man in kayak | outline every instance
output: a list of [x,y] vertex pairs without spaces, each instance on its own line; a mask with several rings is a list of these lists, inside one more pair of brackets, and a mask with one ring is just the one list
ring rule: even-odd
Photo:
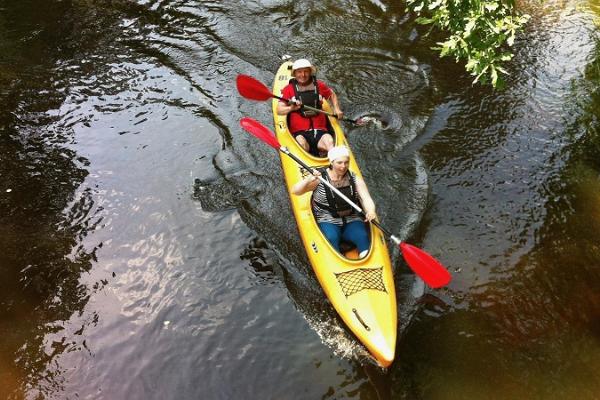
[[[376,218],[375,205],[370,195],[363,179],[358,177],[349,170],[349,149],[344,146],[337,146],[330,149],[328,153],[330,164],[328,168],[317,170],[314,175],[310,175],[292,187],[293,195],[300,195],[313,191],[312,204],[313,213],[322,232],[335,249],[339,252],[341,240],[354,243],[358,249],[361,258],[367,255],[370,245],[370,239],[365,223]],[[352,207],[318,179],[320,175],[356,204],[361,204],[366,216],[364,221]]]
[[326,152],[334,146],[333,136],[328,130],[327,118],[325,114],[303,108],[303,104],[314,108],[321,109],[322,100],[326,99],[331,102],[335,114],[341,119],[343,115],[336,95],[331,88],[321,81],[315,78],[316,69],[307,59],[297,59],[292,66],[292,78],[289,84],[282,89],[282,97],[291,100],[287,102],[279,101],[277,109],[277,115],[288,115],[288,126],[289,130],[296,140],[305,150],[316,156]]

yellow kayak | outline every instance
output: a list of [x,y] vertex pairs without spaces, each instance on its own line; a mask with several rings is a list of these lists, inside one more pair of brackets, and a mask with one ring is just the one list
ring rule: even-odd
[[[303,178],[303,171],[295,161],[285,155],[281,155],[281,162],[292,208],[303,244],[313,269],[324,292],[343,321],[350,330],[368,350],[381,366],[388,367],[394,360],[397,331],[397,311],[393,272],[385,238],[380,230],[370,225],[371,243],[369,254],[364,258],[359,260],[356,250],[341,254],[331,246],[319,229],[311,209],[311,192],[298,196],[291,194],[291,188]],[[276,109],[278,100],[273,100],[273,111],[276,134],[278,141],[309,166],[322,167],[329,165],[327,158],[317,158],[304,151],[288,131],[286,117],[277,115]],[[286,61],[279,68],[274,80],[273,94],[280,96],[282,88],[289,84],[292,62]],[[336,145],[349,146],[337,119],[329,118],[331,125],[334,129]],[[351,152],[349,169],[362,179],[361,173]],[[324,110],[331,113],[330,105],[324,102]]]

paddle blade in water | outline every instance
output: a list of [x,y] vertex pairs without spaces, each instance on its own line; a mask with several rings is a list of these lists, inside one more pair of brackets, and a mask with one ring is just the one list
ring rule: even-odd
[[367,121],[365,118],[359,118],[353,121],[357,126],[362,126],[366,125]]
[[280,144],[272,132],[266,127],[259,122],[249,117],[245,117],[240,120],[240,124],[242,127],[244,129],[254,136],[258,138],[275,149],[279,150],[281,146]]
[[410,268],[428,285],[433,288],[443,287],[449,283],[451,279],[451,275],[442,264],[430,255],[417,247],[405,243],[401,243],[400,246],[403,256]]
[[236,83],[238,91],[242,97],[249,99],[260,101],[264,101],[269,99],[273,96],[269,88],[259,81],[252,77],[247,75],[241,74],[237,76]]
[[378,118],[369,116],[364,116],[366,117],[361,117],[353,121],[357,126],[363,126],[369,124],[367,123],[372,123],[373,125],[379,129],[384,129],[387,127],[387,123],[386,123],[382,120]]

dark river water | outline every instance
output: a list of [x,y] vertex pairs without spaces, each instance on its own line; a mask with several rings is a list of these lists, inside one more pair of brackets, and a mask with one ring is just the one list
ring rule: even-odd
[[[398,2],[390,0],[329,1],[55,0],[0,0],[0,399],[600,399],[600,45],[598,0],[521,4],[533,18],[517,42],[504,91],[473,85],[460,64],[440,59],[431,49],[440,38],[417,24]],[[310,58],[319,67],[319,75],[335,89],[348,116],[378,116],[390,126],[345,127],[382,220],[398,234],[441,260],[454,275],[449,287],[429,291],[409,271],[397,251],[393,251],[398,295],[399,327],[396,360],[388,371],[380,371],[337,319],[310,270],[290,211],[277,153],[239,129],[238,119],[249,115],[272,127],[271,103],[250,102],[237,95],[234,82],[238,73],[250,74],[270,86],[282,54]]]

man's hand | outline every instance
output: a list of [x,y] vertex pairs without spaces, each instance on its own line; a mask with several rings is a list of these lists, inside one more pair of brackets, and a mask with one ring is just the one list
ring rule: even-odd
[[302,106],[302,102],[294,97],[289,100],[288,101],[288,106],[290,106],[290,111],[295,111],[299,110]]

